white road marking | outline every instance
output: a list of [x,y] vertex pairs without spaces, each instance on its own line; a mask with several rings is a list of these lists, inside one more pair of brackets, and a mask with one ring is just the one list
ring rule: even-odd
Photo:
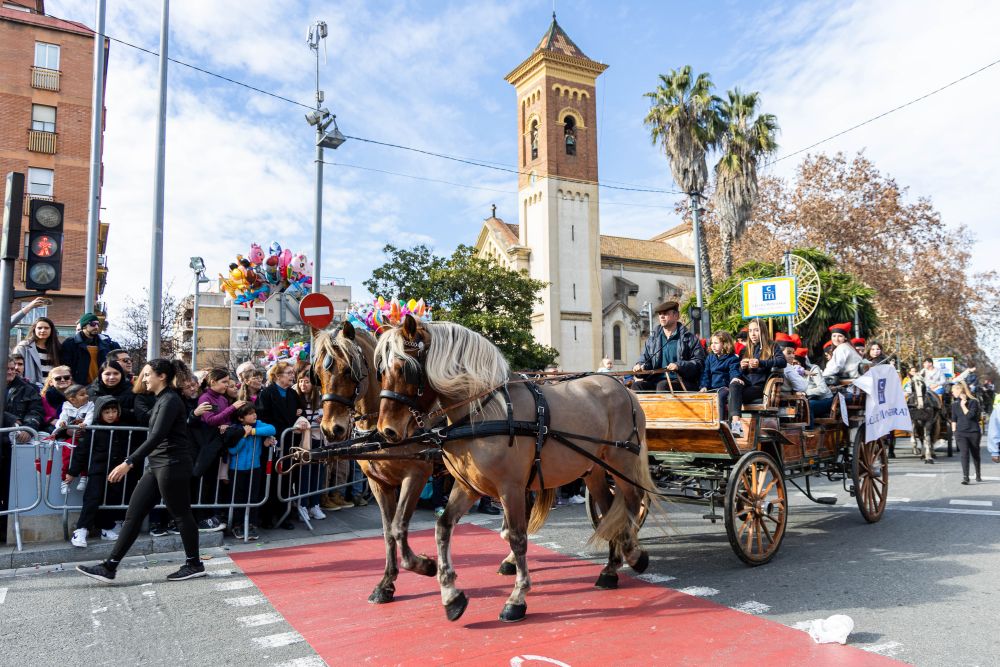
[[1000,516],[1000,511],[994,510],[964,509],[955,508],[933,507],[900,506],[891,508],[895,511],[910,511],[934,513],[943,513],[988,516]]
[[1000,481],[1000,477],[992,476],[982,476],[981,480],[988,481]]
[[905,477],[906,476],[911,477],[917,477],[932,478],[938,475],[935,473],[906,473]]
[[892,657],[898,654],[902,649],[902,644],[899,642],[892,641],[869,646],[860,646],[863,650],[885,656]]
[[263,648],[274,648],[288,645],[304,641],[304,638],[297,631],[288,632],[253,638],[254,643]]
[[637,578],[649,583],[663,583],[676,580],[676,577],[651,573],[637,575]]
[[313,656],[307,656],[298,658],[278,664],[276,667],[327,667],[327,664],[320,656],[317,655]]
[[249,596],[231,598],[225,598],[224,602],[230,606],[245,607],[254,606],[265,603],[265,598],[260,595],[251,595]]
[[8,591],[8,587],[3,587],[1,588],[0,589],[0,604],[4,604],[6,596]]
[[984,500],[973,500],[957,499],[953,499],[949,501],[949,505],[960,505],[984,507],[992,507],[992,501]]
[[755,615],[765,613],[771,609],[770,605],[765,604],[754,600],[749,600],[738,604],[733,607],[734,610],[749,614]]
[[239,579],[235,580],[219,583],[214,586],[216,591],[230,591],[244,589],[253,587],[254,585],[252,581],[248,579]]
[[693,586],[677,590],[679,592],[694,596],[705,597],[713,596],[718,594],[720,590],[708,587]]
[[232,558],[227,556],[214,556],[209,560],[203,561],[203,564],[207,567],[214,565],[225,564],[229,564],[233,563]]
[[550,542],[540,542],[536,545],[543,547],[554,550],[557,550],[563,548],[558,543]]
[[146,590],[141,592],[144,597],[151,597],[156,595],[156,591],[154,590]]
[[888,497],[886,502],[894,502],[905,503],[910,502],[910,498],[896,497]]
[[247,628],[267,625],[283,621],[282,615],[273,612],[241,617],[237,618],[237,621]]
[[210,570],[206,573],[208,577],[217,578],[231,576],[235,573],[231,570],[228,569],[224,570]]

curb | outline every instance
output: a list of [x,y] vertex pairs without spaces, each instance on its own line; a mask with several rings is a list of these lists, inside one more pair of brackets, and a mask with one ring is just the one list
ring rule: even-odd
[[[9,546],[0,551],[0,570],[59,564],[63,563],[102,560],[109,557],[114,541],[91,540],[87,548],[74,547],[67,542],[53,543],[31,547],[26,547],[24,551],[17,551],[15,546]],[[153,538],[144,533],[135,543],[129,551],[129,556],[180,551],[184,550],[180,535],[170,535]],[[199,533],[199,549],[223,546],[224,539],[223,532]]]

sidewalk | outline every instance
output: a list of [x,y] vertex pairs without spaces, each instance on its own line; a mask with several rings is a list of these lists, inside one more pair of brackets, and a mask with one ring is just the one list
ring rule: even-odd
[[[259,530],[260,540],[245,543],[223,532],[200,533],[200,550],[219,548],[241,550],[252,550],[296,543],[375,536],[383,533],[379,506],[373,501],[363,507],[351,507],[327,513],[327,519],[312,521],[313,531],[309,530],[298,518],[294,510],[289,516],[295,526],[293,530]],[[92,539],[87,548],[76,548],[66,541],[26,544],[23,551],[18,552],[14,544],[0,545],[0,571],[102,560],[109,555],[113,542]],[[180,535],[171,535],[153,538],[144,532],[129,552],[130,557],[183,551]],[[417,509],[410,523],[410,531],[432,528],[436,522],[432,510]],[[463,520],[486,524],[495,521],[499,527],[500,516],[479,514],[474,511]]]

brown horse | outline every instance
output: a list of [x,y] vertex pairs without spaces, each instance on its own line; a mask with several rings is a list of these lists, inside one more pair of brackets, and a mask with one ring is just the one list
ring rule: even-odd
[[[539,386],[548,406],[550,432],[575,433],[607,441],[599,443],[569,438],[576,446],[612,466],[617,490],[612,499],[603,471],[594,461],[561,443],[551,443],[540,450],[541,470],[536,472],[536,437],[520,435],[481,436],[443,442],[444,463],[456,479],[446,509],[437,522],[438,576],[447,618],[454,621],[462,615],[469,601],[455,585],[456,575],[449,550],[454,525],[481,495],[497,496],[503,505],[505,522],[501,534],[508,541],[514,554],[517,578],[499,619],[510,622],[524,619],[530,580],[526,559],[527,539],[526,490],[554,489],[583,476],[603,515],[594,537],[609,542],[609,559],[595,585],[614,589],[623,560],[639,573],[648,566],[648,554],[639,546],[637,517],[647,489],[653,489],[648,467],[644,415],[634,396],[614,379],[597,375],[573,381]],[[506,419],[508,406],[499,389],[507,387],[515,420],[535,422],[538,407],[528,384],[510,382],[509,366],[498,349],[481,335],[450,322],[420,323],[408,315],[401,328],[385,332],[378,342],[374,361],[383,386],[378,428],[389,442],[399,442],[413,434],[439,400],[450,422],[477,423]],[[630,442],[639,453],[612,444]]]
[[[369,369],[373,368],[375,340],[366,330],[356,331],[350,323],[345,323],[338,333],[322,332],[315,338],[316,354],[315,365],[323,397],[322,432],[328,441],[342,441],[353,434],[356,415],[358,425],[365,430],[375,427],[379,406],[379,385],[369,377]],[[395,591],[395,581],[398,576],[397,543],[401,551],[403,568],[425,576],[433,576],[436,572],[436,561],[424,555],[415,555],[408,543],[409,524],[423,488],[433,472],[433,464],[427,460],[409,459],[360,460],[359,465],[366,476],[381,512],[386,553],[386,563],[383,577],[367,600],[376,604],[392,602]],[[413,454],[427,446],[415,444],[393,450],[393,454]]]

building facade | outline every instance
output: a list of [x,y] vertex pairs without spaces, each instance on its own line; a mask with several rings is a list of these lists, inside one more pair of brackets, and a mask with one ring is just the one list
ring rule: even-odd
[[533,53],[505,77],[516,90],[519,181],[518,186],[518,224],[507,224],[494,214],[484,222],[476,242],[478,252],[546,283],[532,318],[532,330],[537,341],[559,350],[558,365],[565,371],[595,370],[603,357],[610,357],[618,370],[632,366],[649,331],[649,318],[640,315],[643,303],[681,297],[693,289],[693,256],[688,252],[690,231],[684,224],[648,240],[600,234],[596,103],[596,79],[608,66],[588,58],[552,17],[552,23]]
[[[54,302],[44,311],[32,311],[30,320],[42,315],[52,318],[63,335],[73,332],[76,321],[85,310],[84,299],[86,278],[87,230],[90,177],[94,33],[84,25],[44,15],[44,0],[0,0],[0,177],[14,171],[24,173],[26,192],[22,233],[26,237],[28,222],[28,199],[53,199],[65,204],[65,214],[61,290],[48,294]],[[104,256],[109,227],[102,222],[99,236],[97,289],[100,296],[106,283],[107,263]],[[23,290],[23,247],[15,281],[15,289]],[[0,178],[0,193],[6,187]]]

